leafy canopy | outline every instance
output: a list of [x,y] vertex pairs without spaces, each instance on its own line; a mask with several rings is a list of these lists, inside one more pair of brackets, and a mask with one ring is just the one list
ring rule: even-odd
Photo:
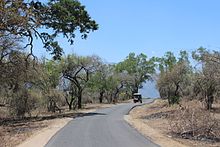
[[0,17],[0,38],[4,35],[12,34],[26,39],[29,41],[25,47],[30,47],[30,55],[33,55],[32,51],[33,47],[33,43],[34,37],[40,39],[47,51],[50,51],[51,54],[54,55],[54,59],[60,59],[63,51],[56,39],[59,35],[63,35],[67,39],[70,44],[73,44],[76,32],[78,30],[84,40],[85,40],[90,32],[98,29],[98,25],[96,23],[89,15],[84,6],[82,6],[80,2],[76,0],[49,0],[45,3],[34,0],[29,1],[23,0],[10,0],[12,1],[4,0],[0,0],[0,8],[1,12]]
[[120,72],[124,72],[129,74],[132,78],[133,80],[132,84],[136,89],[142,87],[142,83],[146,81],[151,79],[151,75],[156,72],[154,66],[155,68],[154,60],[153,58],[148,60],[146,55],[142,53],[138,55],[135,55],[135,53],[130,53],[125,60],[121,62],[116,65],[116,71]]

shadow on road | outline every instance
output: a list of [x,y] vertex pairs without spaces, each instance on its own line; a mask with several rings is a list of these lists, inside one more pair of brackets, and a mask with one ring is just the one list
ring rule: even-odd
[[20,126],[25,126],[29,123],[34,122],[38,122],[46,120],[50,120],[58,118],[73,118],[80,117],[91,116],[98,115],[102,116],[103,115],[107,115],[103,113],[88,112],[90,113],[78,112],[69,112],[71,113],[58,114],[54,114],[47,116],[30,117],[20,118],[9,118],[1,119],[0,117],[0,126],[9,126],[13,127]]
[[79,117],[92,116],[98,115],[102,116],[107,114],[101,113],[91,112],[89,113],[84,113],[80,116]]

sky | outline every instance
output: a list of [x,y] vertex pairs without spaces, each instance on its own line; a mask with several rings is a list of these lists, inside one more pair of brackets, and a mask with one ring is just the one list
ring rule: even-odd
[[[181,50],[185,50],[190,52],[202,46],[211,50],[220,50],[220,0],[80,0],[81,4],[86,6],[86,9],[90,15],[99,25],[99,30],[89,34],[89,36],[86,40],[82,40],[78,35],[73,46],[70,46],[68,42],[61,36],[58,40],[63,48],[64,48],[65,54],[75,53],[81,55],[98,55],[108,62],[115,63],[122,61],[131,52],[135,52],[136,54],[143,53],[150,57],[155,56],[162,57],[166,51],[171,51],[177,54]],[[44,51],[35,50],[38,56],[46,55],[47,53]],[[41,44],[36,40],[36,47],[40,48]]]
[[[58,40],[63,48],[64,48],[65,54],[74,53],[81,55],[90,55],[97,54],[108,62],[117,62],[121,61],[131,52],[135,52],[136,54],[143,53],[149,57],[156,56],[162,56],[167,51],[171,51],[177,54],[181,50],[193,51],[201,46],[211,49],[220,50],[220,2],[219,0],[80,0],[81,4],[86,6],[86,9],[90,15],[99,25],[99,30],[92,32],[86,40],[82,40],[79,35],[72,46],[61,36]],[[41,49],[40,53],[37,49],[36,54],[40,55],[44,55],[47,53]],[[38,48],[42,45],[36,40],[36,42]]]

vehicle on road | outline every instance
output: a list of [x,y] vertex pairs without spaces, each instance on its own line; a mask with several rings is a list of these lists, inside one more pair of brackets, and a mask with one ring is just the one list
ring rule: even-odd
[[142,95],[139,93],[134,93],[133,96],[133,101],[134,103],[138,102],[142,103]]

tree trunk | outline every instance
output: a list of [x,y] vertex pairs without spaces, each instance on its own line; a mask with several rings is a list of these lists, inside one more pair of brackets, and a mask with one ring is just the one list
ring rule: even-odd
[[207,110],[210,110],[212,107],[212,105],[214,101],[214,95],[213,97],[214,90],[211,86],[207,91],[206,98],[206,104]]
[[70,103],[68,104],[69,108],[69,110],[72,110],[73,102],[74,102],[74,98],[72,96]]
[[78,98],[78,109],[81,109],[82,107],[82,93],[79,93]]
[[112,92],[109,97],[109,103],[112,103],[112,99],[113,101],[112,96],[113,98],[112,94]]
[[74,101],[74,96],[72,92],[71,94],[71,100],[69,102],[68,97],[68,95],[65,96],[65,99],[68,106],[69,110],[72,110],[73,103]]
[[103,101],[103,97],[104,91],[101,91],[100,94],[99,98],[99,102],[102,103]]
[[135,85],[132,91],[132,96],[134,93],[138,93],[138,85]]
[[68,104],[69,110],[72,110],[72,104],[70,104],[72,103]]
[[65,96],[65,99],[67,104],[69,108],[70,111],[72,108],[71,102],[68,101],[68,96]]
[[176,84],[176,88],[175,91],[174,96],[178,96],[179,84]]
[[213,95],[208,95],[210,96],[207,96],[206,106],[207,110],[213,109],[212,108],[212,106],[214,99]]
[[113,97],[113,102],[114,104],[117,103],[117,96],[119,92],[119,90],[117,88],[116,90]]

